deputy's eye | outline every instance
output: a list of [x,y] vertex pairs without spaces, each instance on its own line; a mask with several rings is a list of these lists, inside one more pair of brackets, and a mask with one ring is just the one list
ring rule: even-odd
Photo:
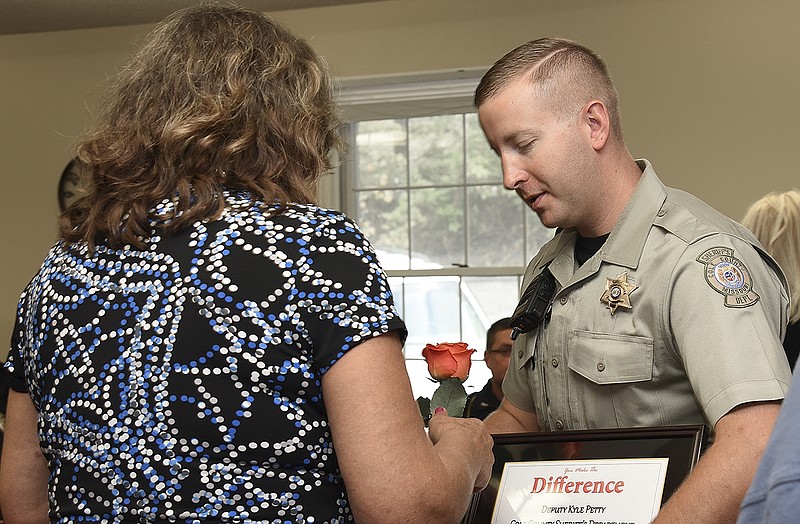
[[525,153],[531,150],[535,142],[534,140],[531,140],[518,144],[517,147],[518,152],[523,153]]

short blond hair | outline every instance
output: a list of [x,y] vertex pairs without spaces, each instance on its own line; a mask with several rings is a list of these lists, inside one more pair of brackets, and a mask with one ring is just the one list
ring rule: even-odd
[[551,110],[559,116],[565,116],[590,100],[597,99],[603,102],[609,112],[610,126],[613,134],[619,141],[623,140],[618,94],[605,62],[592,50],[574,41],[561,38],[540,38],[521,45],[510,51],[496,62],[484,75],[476,89],[473,102],[476,109],[504,89],[512,82],[525,76],[551,106]]
[[743,225],[752,231],[770,255],[776,260],[783,270],[787,278],[791,297],[790,312],[790,322],[800,322],[800,193],[796,189],[782,193],[776,192],[770,193],[759,199],[748,208],[742,221]]

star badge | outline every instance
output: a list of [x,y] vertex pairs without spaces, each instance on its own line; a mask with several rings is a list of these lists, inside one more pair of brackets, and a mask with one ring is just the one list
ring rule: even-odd
[[630,294],[639,287],[628,282],[627,277],[627,272],[623,272],[614,279],[607,277],[606,288],[600,299],[606,306],[610,310],[612,315],[616,312],[617,308],[620,307],[627,309],[631,309]]

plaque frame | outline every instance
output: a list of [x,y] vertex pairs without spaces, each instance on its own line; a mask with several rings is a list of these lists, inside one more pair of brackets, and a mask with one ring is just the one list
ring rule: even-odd
[[610,429],[498,434],[493,435],[495,462],[489,486],[484,490],[473,495],[462,524],[488,524],[491,519],[505,462],[517,462],[553,460],[576,460],[669,457],[661,504],[663,505],[695,466],[707,441],[707,428],[702,424],[641,428]]

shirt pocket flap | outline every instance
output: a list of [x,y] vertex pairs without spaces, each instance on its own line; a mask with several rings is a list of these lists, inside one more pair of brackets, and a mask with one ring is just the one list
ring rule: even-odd
[[639,382],[651,380],[653,375],[654,349],[653,339],[646,337],[600,333],[581,331],[575,331],[572,335],[573,339],[569,356],[569,368],[596,384],[609,384]]

